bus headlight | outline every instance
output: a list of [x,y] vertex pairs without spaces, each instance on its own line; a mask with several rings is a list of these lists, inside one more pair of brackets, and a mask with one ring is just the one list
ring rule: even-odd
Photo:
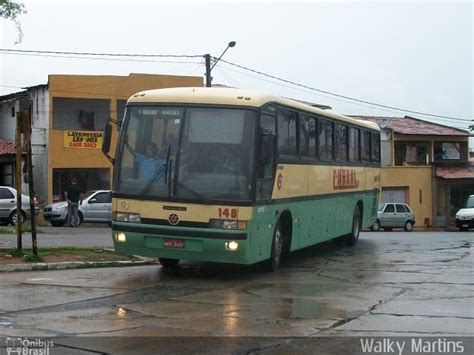
[[129,213],[118,212],[114,213],[114,218],[113,218],[115,221],[124,222],[140,223],[141,222],[141,218],[140,214],[133,213]]
[[222,229],[233,230],[243,230],[247,228],[246,222],[244,221],[235,221],[225,220],[215,219],[211,219],[209,222],[210,228]]
[[122,232],[118,232],[120,233],[116,233],[115,237],[118,242],[126,242],[126,234]]
[[225,244],[225,249],[229,251],[237,251],[239,247],[239,243],[235,241],[226,241]]

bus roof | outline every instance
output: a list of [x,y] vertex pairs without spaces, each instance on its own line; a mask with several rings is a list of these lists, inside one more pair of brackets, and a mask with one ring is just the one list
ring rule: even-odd
[[255,107],[260,107],[268,103],[274,102],[288,107],[308,112],[365,127],[374,130],[379,130],[378,124],[372,122],[359,120],[339,114],[319,109],[303,103],[280,97],[255,91],[227,88],[189,87],[183,88],[172,88],[148,90],[137,93],[129,98],[128,103],[159,103],[174,104],[178,103],[187,104],[216,104]]

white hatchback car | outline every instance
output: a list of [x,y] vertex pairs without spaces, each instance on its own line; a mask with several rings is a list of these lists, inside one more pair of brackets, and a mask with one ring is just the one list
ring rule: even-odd
[[[94,222],[111,223],[112,219],[112,215],[111,190],[98,190],[96,191],[89,191],[83,199],[82,204],[79,205],[79,216],[80,220],[79,224],[83,222]],[[44,209],[44,216],[45,220],[50,222],[52,226],[56,226],[59,227],[64,225],[67,221],[67,216],[68,212],[67,207],[67,202],[63,201],[47,205]]]
[[[11,224],[16,226],[17,220],[17,215],[16,211],[17,207],[17,192],[14,188],[7,186],[0,186],[0,225]],[[20,219],[22,224],[26,219],[31,218],[30,202],[30,198],[27,196],[22,194],[21,199],[21,206],[22,210]],[[35,212],[39,211],[39,209],[35,207]]]

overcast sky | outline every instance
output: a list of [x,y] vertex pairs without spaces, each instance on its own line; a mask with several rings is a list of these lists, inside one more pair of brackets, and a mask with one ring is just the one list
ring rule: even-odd
[[[1,19],[1,48],[15,49],[113,53],[190,54],[219,56],[232,39],[238,43],[226,53],[223,59],[247,67],[312,87],[360,99],[412,110],[465,119],[473,119],[473,6],[471,1],[422,2],[352,1],[261,2],[235,1],[189,2],[95,0],[91,1],[58,1],[22,0],[28,13],[20,17],[24,36],[21,44],[15,44],[17,33],[13,23]],[[92,74],[125,75],[132,73],[173,74],[202,76],[205,71],[202,58],[185,59],[190,62],[176,64],[157,62],[107,61],[0,54],[0,95],[18,91],[21,87],[47,83],[47,74]],[[299,89],[244,71],[221,62],[213,70],[214,83],[264,91],[279,95],[330,105],[337,112],[348,114],[403,116],[404,112],[392,112],[349,102],[305,89]],[[469,122],[442,120],[435,120],[440,123],[466,129]],[[413,116],[434,120],[420,115]]]

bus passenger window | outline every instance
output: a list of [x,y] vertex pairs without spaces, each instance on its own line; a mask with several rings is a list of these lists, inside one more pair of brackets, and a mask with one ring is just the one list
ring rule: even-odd
[[372,160],[376,162],[380,162],[380,134],[378,133],[373,133],[371,134],[372,142]]
[[280,109],[278,112],[278,152],[280,156],[284,155],[297,156],[297,151],[296,128],[297,116],[295,112],[291,112],[287,110]]
[[359,129],[350,126],[349,131],[349,157],[350,161],[359,161],[360,159],[360,142],[359,135],[360,133]]
[[366,131],[363,131],[361,137],[361,158],[364,160],[370,160],[370,154],[371,150],[370,145],[370,132]]
[[320,119],[319,136],[319,155],[321,160],[328,161],[332,160],[333,156],[333,126],[332,122],[325,120]]
[[316,118],[304,114],[300,116],[300,152],[302,157],[307,157],[316,158]]
[[348,136],[347,132],[348,128],[346,125],[337,123],[335,126],[336,128],[336,142],[335,140],[336,146],[336,160],[341,161],[347,161],[347,146],[348,148],[347,141]]

